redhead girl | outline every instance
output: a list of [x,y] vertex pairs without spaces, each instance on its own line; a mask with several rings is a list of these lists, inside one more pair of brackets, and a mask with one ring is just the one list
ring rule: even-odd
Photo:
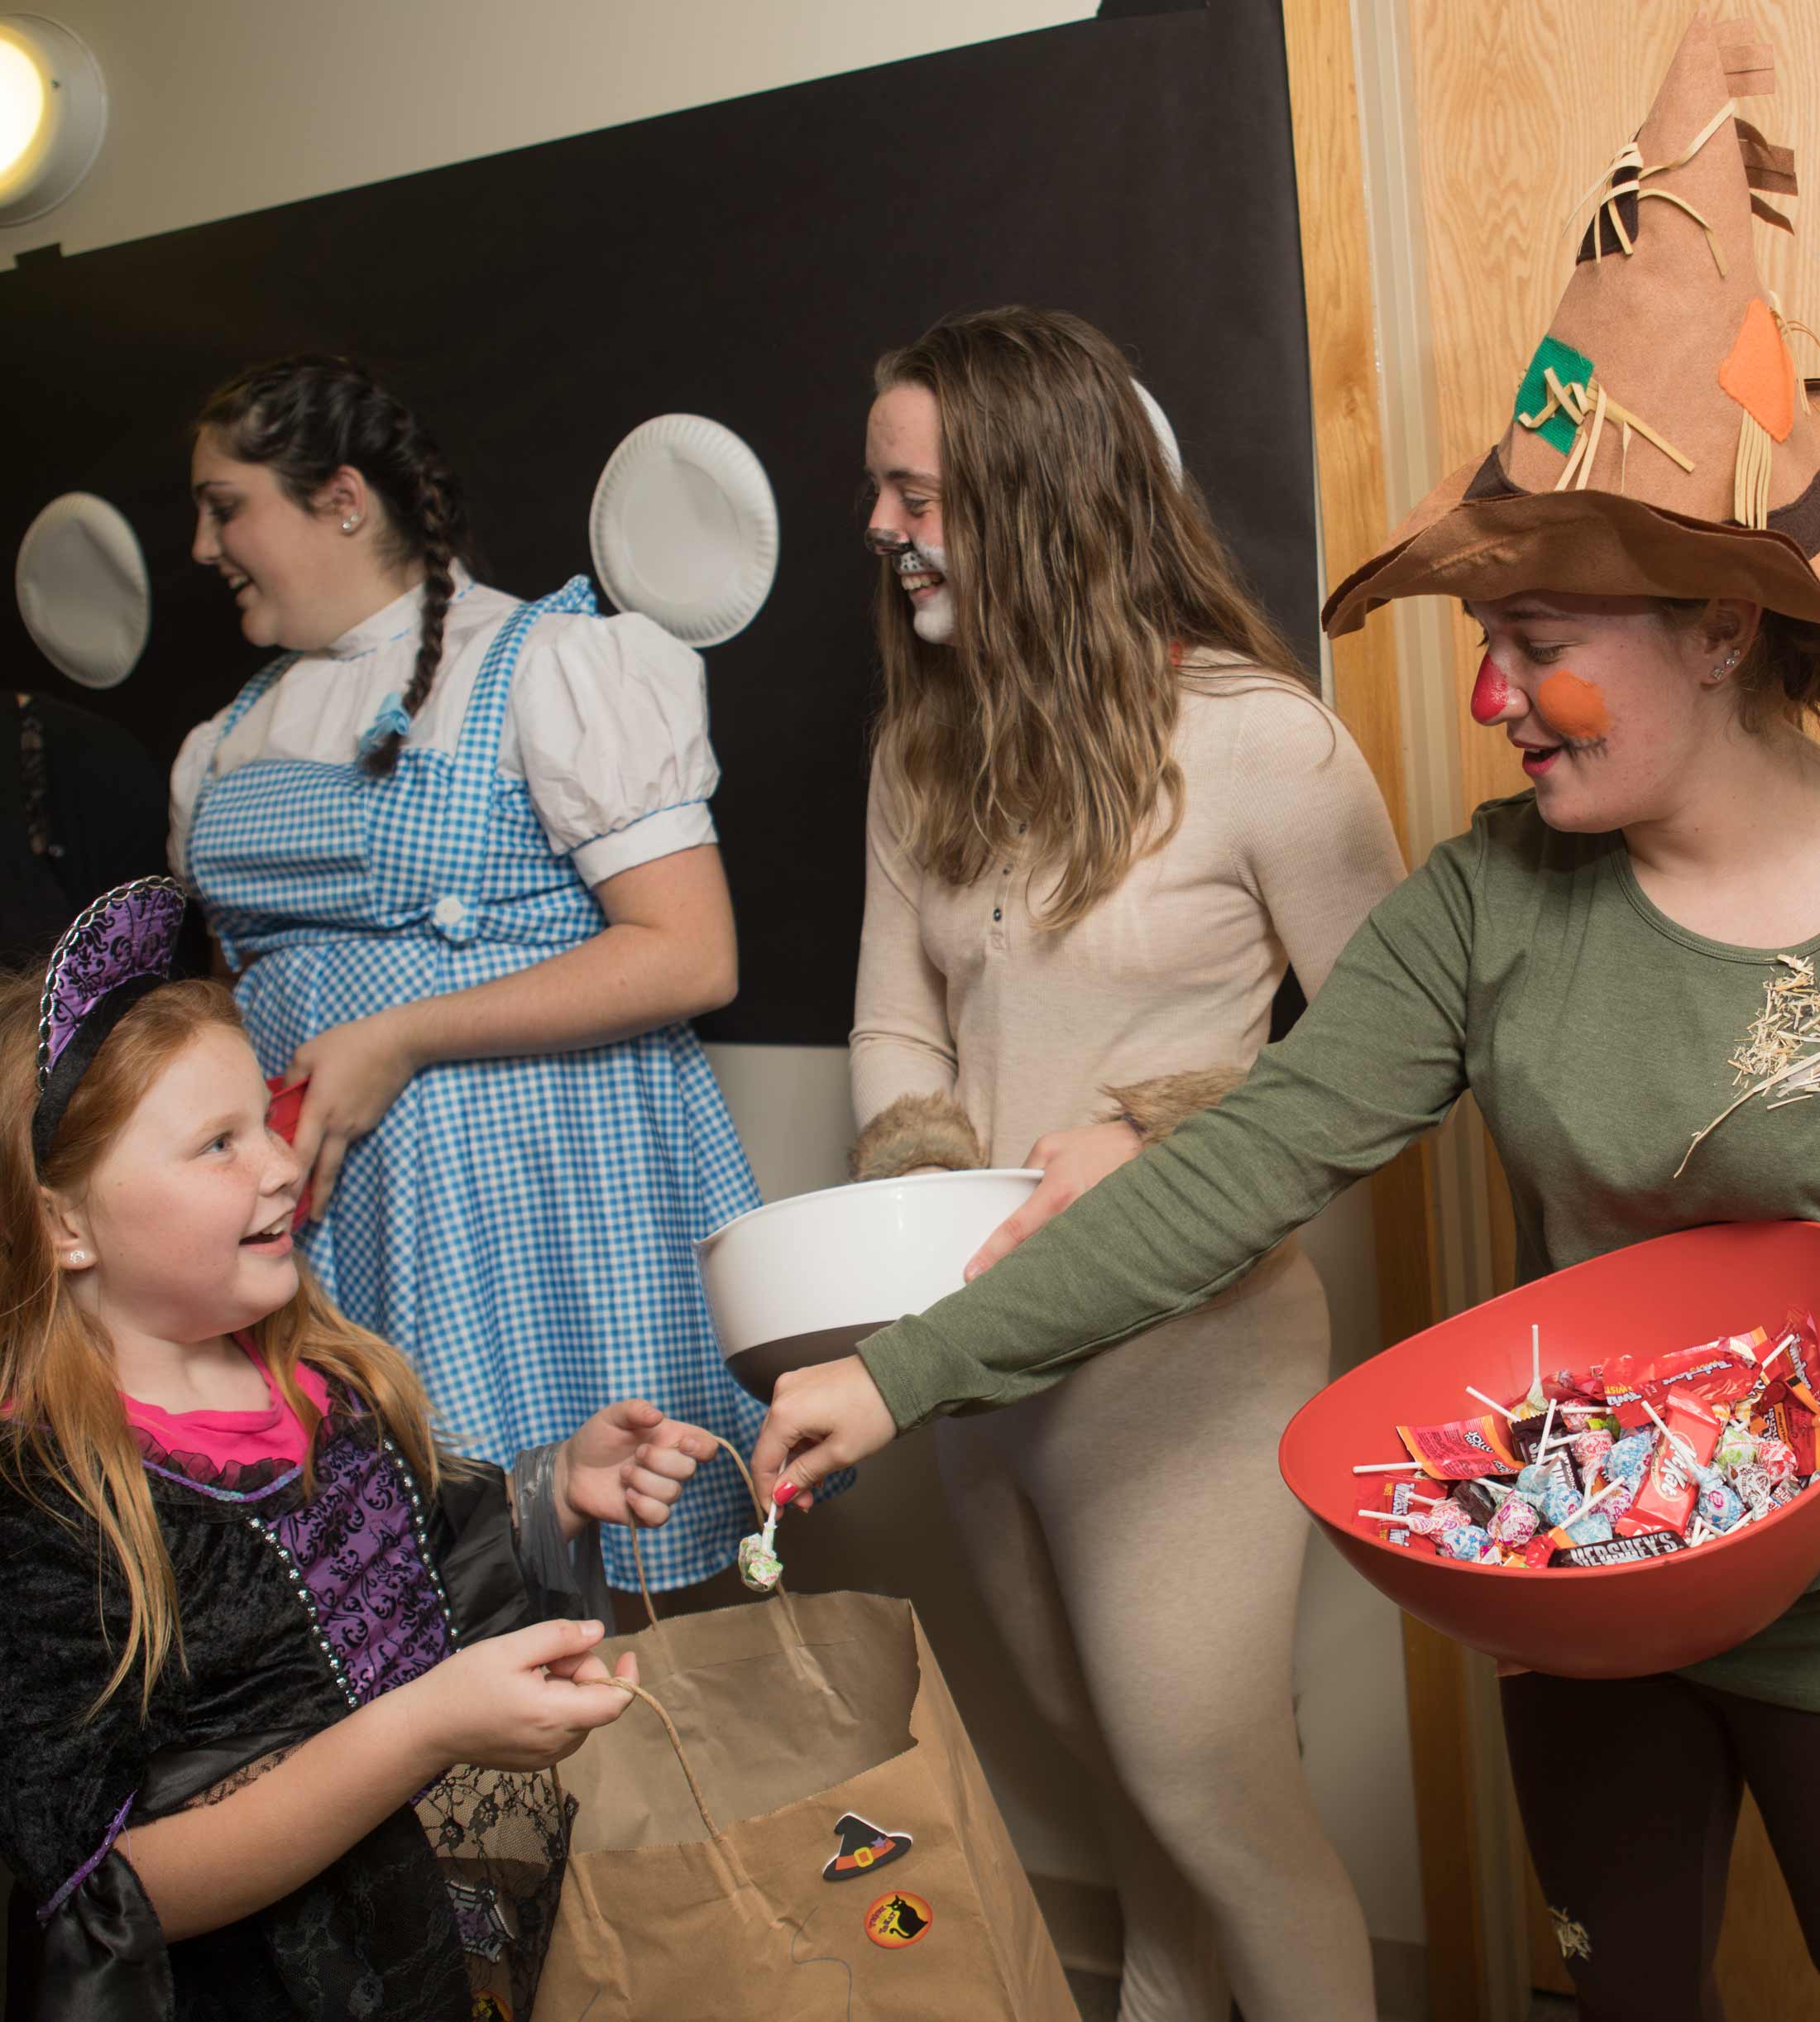
[[[55,2022],[93,2017],[467,2019],[471,1972],[506,1975],[516,2010],[527,2013],[563,1862],[567,1823],[558,1791],[539,1776],[630,1703],[591,1651],[604,1631],[578,1598],[600,1582],[596,1523],[662,1525],[711,1440],[638,1402],[601,1410],[563,1443],[518,1456],[509,1475],[438,1449],[424,1389],[403,1356],[337,1311],[292,1250],[302,1164],[267,1125],[266,1085],[228,992],[211,981],[162,981],[184,902],[170,879],[123,887],[82,915],[45,975],[13,977],[0,988],[0,1544],[7,1604],[0,1612],[0,1854],[17,1879],[8,1953],[8,2016]],[[481,1892],[442,1880],[427,1831]]]

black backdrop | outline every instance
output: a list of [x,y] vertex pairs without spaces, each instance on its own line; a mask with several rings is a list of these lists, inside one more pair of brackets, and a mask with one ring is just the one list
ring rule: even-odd
[[[1302,285],[1281,21],[1275,0],[1225,0],[1213,10],[1082,22],[558,141],[67,259],[41,253],[0,278],[0,371],[11,395],[0,476],[0,545],[11,549],[51,496],[82,488],[112,499],[139,529],[153,577],[152,642],[128,683],[84,701],[136,730],[160,759],[256,665],[218,582],[188,561],[187,421],[209,387],[247,361],[301,347],[355,352],[424,414],[466,479],[491,581],[532,596],[589,567],[585,516],[600,466],[625,431],[658,412],[700,411],[734,428],[762,458],[779,497],[783,553],[773,598],[745,634],[706,654],[722,784],[715,807],[741,925],[742,994],[703,1035],[749,1042],[844,1043],[861,912],[866,724],[876,696],[855,501],[872,358],[947,310],[1018,300],[1078,312],[1120,339],[1174,421],[1186,459],[1269,606],[1311,659],[1318,595]],[[78,696],[36,654],[9,602],[0,616],[0,655],[17,684]]]

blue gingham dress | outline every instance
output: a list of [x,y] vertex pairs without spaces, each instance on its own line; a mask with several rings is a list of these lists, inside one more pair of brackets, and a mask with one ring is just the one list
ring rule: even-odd
[[[505,1465],[522,1449],[564,1437],[603,1403],[639,1396],[750,1451],[764,1412],[725,1373],[690,1243],[760,1200],[717,1085],[691,1028],[680,1023],[591,1051],[445,1063],[417,1074],[373,1131],[352,1144],[323,1221],[308,1229],[302,1247],[328,1291],[351,1316],[412,1357],[454,1445]],[[512,678],[528,635],[544,612],[594,613],[586,577],[514,610],[486,651],[453,755],[405,744],[391,778],[376,780],[358,766],[271,759],[204,774],[190,821],[187,870],[231,963],[250,967],[236,991],[265,1072],[281,1074],[299,1044],[327,1028],[433,994],[457,991],[547,960],[601,931],[599,905],[568,858],[553,851],[525,785],[497,764]],[[724,1456],[699,1474],[665,1526],[644,1540],[651,1584],[668,1588],[702,1579],[730,1563],[754,1519],[744,1486]],[[628,1531],[602,1526],[606,1577],[625,1588],[636,1584]],[[255,675],[223,719],[223,738],[291,663],[283,659]]]

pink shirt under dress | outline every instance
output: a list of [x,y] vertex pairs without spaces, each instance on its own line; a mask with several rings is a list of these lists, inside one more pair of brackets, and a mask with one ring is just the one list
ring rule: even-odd
[[[162,1459],[146,1463],[187,1478],[206,1478],[228,1488],[259,1469],[269,1474],[275,1461],[281,1470],[303,1464],[310,1442],[301,1421],[284,1398],[259,1352],[243,1336],[232,1337],[258,1369],[267,1387],[268,1402],[265,1408],[230,1412],[203,1409],[175,1413],[121,1392],[127,1419],[144,1447],[157,1451]],[[309,1365],[299,1363],[296,1373],[299,1387],[324,1416],[328,1411],[328,1393],[324,1378]]]

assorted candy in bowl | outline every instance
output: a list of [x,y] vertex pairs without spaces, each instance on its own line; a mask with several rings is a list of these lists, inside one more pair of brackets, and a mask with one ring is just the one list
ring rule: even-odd
[[[1350,1562],[1401,1606],[1463,1641],[1510,1662],[1567,1675],[1629,1676],[1688,1665],[1732,1646],[1770,1623],[1820,1574],[1820,1496],[1808,1493],[1816,1478],[1820,1340],[1810,1313],[1820,1302],[1820,1226],[1786,1222],[1698,1229],[1642,1243],[1542,1279],[1396,1345],[1327,1387],[1291,1422],[1279,1452],[1284,1478]],[[1740,1319],[1774,1319],[1736,1333]]]

